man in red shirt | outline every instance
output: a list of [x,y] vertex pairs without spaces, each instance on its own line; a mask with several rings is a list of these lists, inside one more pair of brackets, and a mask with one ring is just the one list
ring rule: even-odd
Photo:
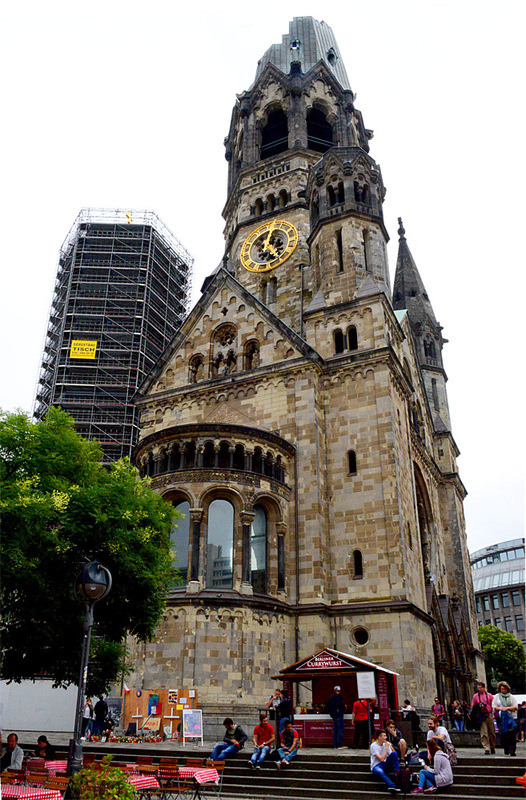
[[372,709],[374,705],[374,699],[358,699],[353,703],[352,718],[355,727],[354,742],[353,746],[355,749],[360,747],[360,741],[363,749],[369,749],[370,732],[369,731],[369,711],[372,716]]
[[255,747],[254,751],[249,762],[249,766],[253,769],[260,769],[261,765],[269,753],[275,738],[274,730],[268,722],[267,714],[261,711],[259,725],[255,727],[254,732],[253,740]]
[[472,702],[472,724],[476,726],[480,725],[481,743],[485,750],[485,755],[494,754],[496,742],[495,727],[492,712],[493,694],[486,692],[485,683],[480,681],[477,684],[477,692],[473,695]]

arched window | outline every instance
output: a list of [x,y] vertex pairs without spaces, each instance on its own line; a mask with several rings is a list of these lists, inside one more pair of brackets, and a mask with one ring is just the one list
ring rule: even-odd
[[348,349],[351,351],[358,349],[357,330],[355,326],[349,326],[347,330],[347,335]]
[[234,531],[234,508],[229,501],[222,499],[215,499],[210,504],[208,511],[207,569],[206,584],[208,588],[231,588],[233,584],[233,553]]
[[237,444],[235,447],[233,457],[233,469],[245,470],[245,452],[243,444]]
[[432,386],[432,393],[434,409],[438,412],[440,409],[437,380],[434,377],[431,382]]
[[353,550],[353,578],[363,578],[363,563],[362,554],[360,550]]
[[203,468],[215,468],[215,450],[214,443],[210,441],[205,443],[203,454]]
[[270,212],[274,210],[276,206],[276,199],[274,194],[269,194],[266,200],[266,210]]
[[287,117],[281,108],[270,113],[266,124],[263,128],[261,134],[261,158],[263,159],[274,156],[288,149],[288,124]]
[[252,458],[252,471],[258,473],[262,473],[262,451],[260,447],[255,447]]
[[261,506],[254,506],[255,517],[252,522],[251,529],[251,581],[254,592],[258,592],[262,593],[266,592],[266,570],[267,548],[267,517],[265,509]]
[[155,468],[153,456],[151,450],[148,456],[147,469],[146,471],[149,478],[154,476],[154,468]]
[[338,272],[344,272],[343,247],[342,230],[338,229],[336,233],[336,243],[338,258]]
[[328,185],[327,188],[327,198],[328,206],[331,207],[335,205],[337,201],[335,191],[332,185]]
[[282,208],[286,206],[288,202],[288,195],[287,190],[283,189],[279,191],[279,206]]
[[267,290],[267,304],[269,304],[276,301],[277,293],[277,278],[274,276],[269,279]]
[[257,198],[255,202],[255,216],[259,216],[263,213],[264,209],[264,204],[262,198]]
[[195,459],[196,447],[194,442],[187,442],[184,449],[185,467],[195,467]]
[[203,379],[204,373],[204,357],[200,354],[196,354],[190,359],[189,368],[189,383],[193,384]]
[[344,335],[341,329],[336,329],[333,334],[334,338],[334,342],[335,354],[343,353],[345,348]]
[[311,227],[315,224],[319,217],[319,201],[317,197],[313,199],[311,206]]
[[218,466],[221,468],[230,468],[230,448],[228,442],[221,442],[220,444],[218,456]]
[[328,123],[325,113],[318,108],[311,108],[307,114],[307,132],[308,148],[317,152],[325,152],[333,146],[333,135],[332,126]]
[[342,205],[345,201],[345,196],[344,185],[342,181],[339,181],[337,185],[337,202]]
[[177,511],[184,516],[184,518],[174,520],[170,536],[172,548],[175,554],[176,558],[175,566],[179,574],[176,584],[186,584],[187,580],[190,525],[190,516],[189,512],[190,508],[188,501],[181,501],[174,506]]
[[265,459],[264,466],[264,472],[266,476],[271,477],[273,476],[273,466],[274,460],[271,452],[267,452]]
[[251,340],[245,344],[245,362],[244,366],[245,370],[249,370],[254,369],[258,367],[260,363],[260,348],[258,340]]
[[357,467],[356,452],[353,450],[349,450],[347,454],[348,466],[348,474],[353,475],[357,474]]

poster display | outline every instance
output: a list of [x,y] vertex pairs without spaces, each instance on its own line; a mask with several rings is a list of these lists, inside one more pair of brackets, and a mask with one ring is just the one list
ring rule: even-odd
[[203,734],[202,713],[202,709],[195,709],[183,708],[182,714],[183,714],[182,734],[183,744],[184,746],[186,738],[201,738],[201,745],[203,745]]

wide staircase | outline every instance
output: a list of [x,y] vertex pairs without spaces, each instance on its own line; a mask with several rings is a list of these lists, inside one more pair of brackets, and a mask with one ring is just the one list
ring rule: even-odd
[[[336,754],[327,750],[327,755],[302,750],[288,768],[278,771],[273,763],[267,760],[260,770],[252,770],[247,764],[251,751],[246,751],[227,761],[224,776],[222,796],[225,800],[244,799],[251,800],[267,798],[294,800],[373,800],[388,796],[386,785],[372,777],[368,754]],[[515,757],[486,757],[482,755],[460,756],[458,765],[454,770],[454,785],[440,790],[438,796],[446,796],[451,800],[460,800],[478,798],[482,800],[508,800],[525,797],[525,790],[517,784],[515,779],[526,771],[522,752]],[[417,774],[421,767],[410,767]]]

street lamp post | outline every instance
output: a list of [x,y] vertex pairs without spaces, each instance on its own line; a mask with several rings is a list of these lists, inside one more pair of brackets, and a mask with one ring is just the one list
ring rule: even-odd
[[79,771],[83,764],[81,735],[84,701],[87,678],[88,663],[91,634],[94,619],[93,610],[94,604],[107,596],[111,588],[112,580],[110,571],[97,561],[91,561],[85,565],[77,577],[74,584],[74,592],[77,600],[85,604],[84,632],[79,682],[78,688],[74,732],[74,738],[70,740],[68,763],[68,774],[72,775]]

